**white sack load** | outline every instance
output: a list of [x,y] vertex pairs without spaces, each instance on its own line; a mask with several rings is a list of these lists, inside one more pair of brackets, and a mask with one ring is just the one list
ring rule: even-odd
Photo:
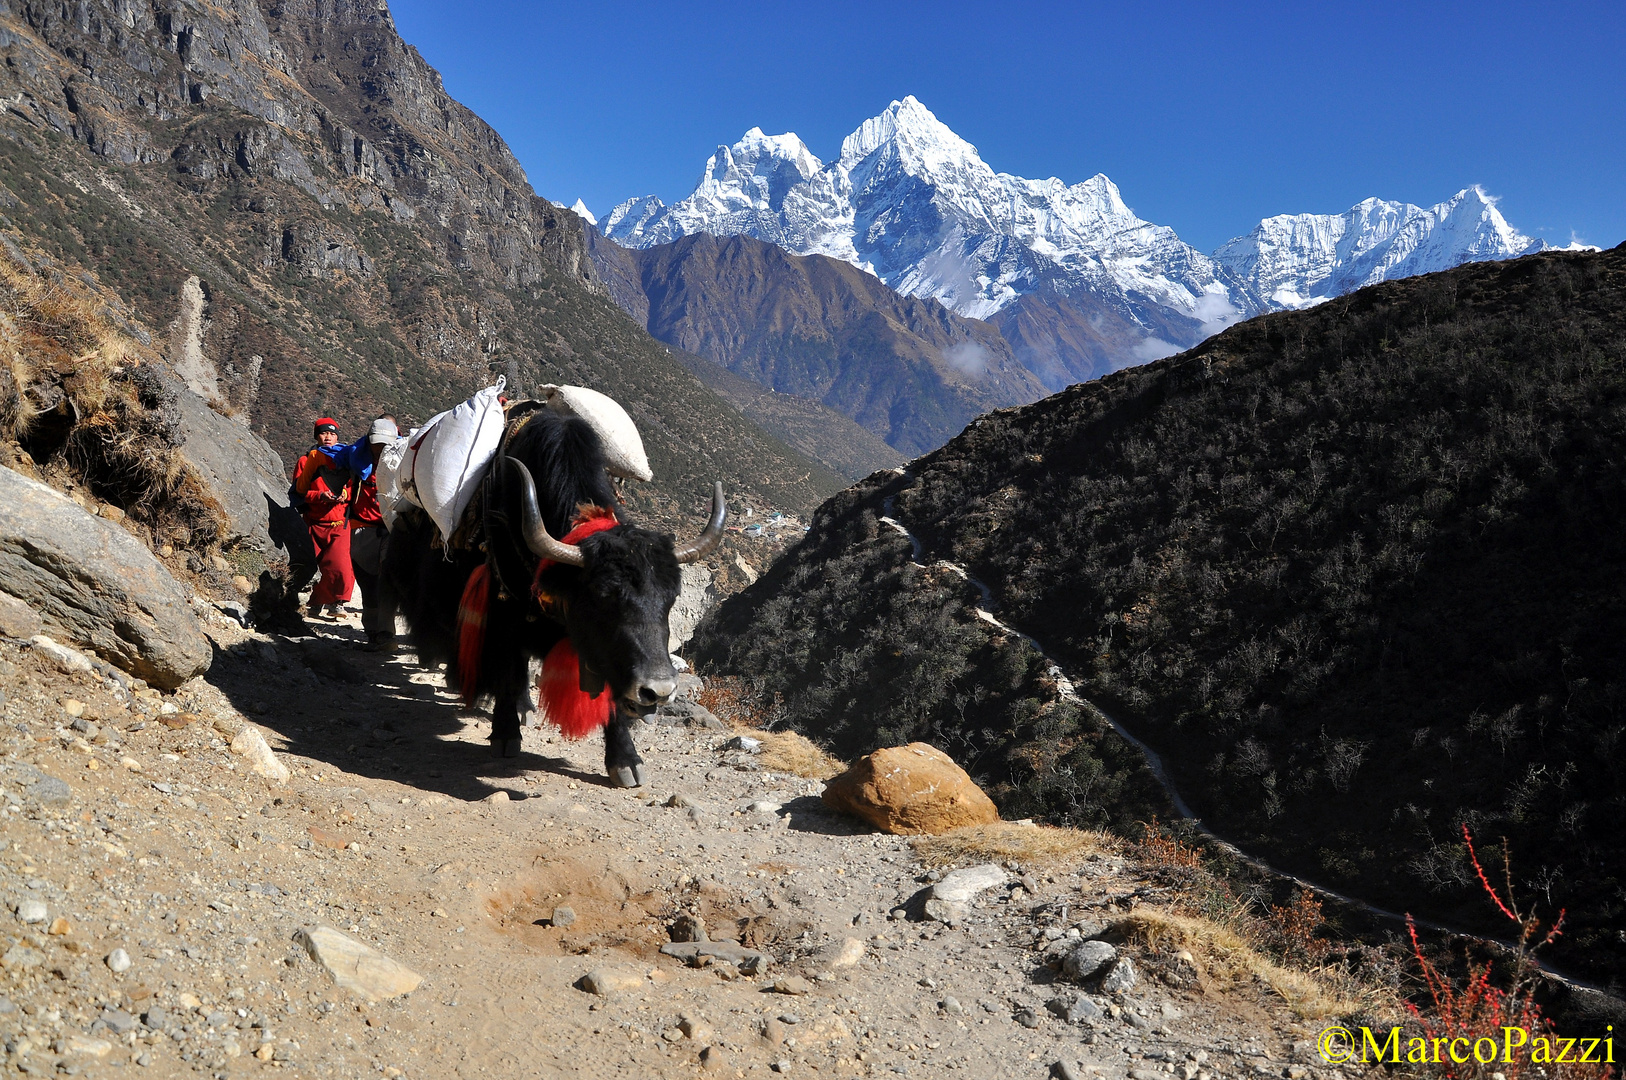
[[496,385],[482,390],[463,403],[430,419],[409,441],[401,469],[406,479],[402,486],[433,519],[444,537],[450,538],[481,481],[485,469],[500,445],[505,418],[499,397],[507,382],[500,377]]
[[632,419],[618,403],[603,393],[585,387],[548,384],[540,388],[538,397],[557,413],[579,417],[587,421],[599,436],[605,450],[607,470],[613,475],[645,481],[653,479],[640,435]]
[[402,466],[408,446],[410,436],[400,436],[393,441],[384,445],[376,471],[377,493],[378,503],[386,529],[393,528],[393,524],[403,501],[416,502],[402,484]]

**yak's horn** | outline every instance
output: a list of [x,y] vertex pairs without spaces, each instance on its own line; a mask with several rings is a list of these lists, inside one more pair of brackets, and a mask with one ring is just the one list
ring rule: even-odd
[[724,523],[727,515],[727,508],[721,481],[714,484],[710,519],[700,535],[692,544],[676,549],[675,554],[679,564],[693,563],[716,548],[722,539]]
[[533,478],[524,463],[510,456],[505,455],[504,462],[518,469],[521,482],[519,486],[522,517],[522,531],[527,545],[533,553],[540,557],[571,566],[582,567],[585,562],[583,554],[578,547],[561,543],[550,535],[543,522]]

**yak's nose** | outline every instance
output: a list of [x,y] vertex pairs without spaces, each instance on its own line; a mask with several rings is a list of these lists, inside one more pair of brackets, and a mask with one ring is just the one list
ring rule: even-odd
[[643,705],[655,705],[667,700],[676,689],[676,679],[669,677],[661,677],[643,680],[637,687],[638,702]]

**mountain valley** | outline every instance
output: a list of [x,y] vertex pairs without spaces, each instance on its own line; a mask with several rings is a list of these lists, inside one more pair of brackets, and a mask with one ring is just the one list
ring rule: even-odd
[[820,255],[794,256],[769,243],[743,236],[719,238],[702,233],[647,249],[627,249],[593,236],[588,247],[595,266],[619,304],[661,341],[709,360],[764,387],[817,402],[850,419],[908,458],[933,449],[989,409],[1029,402],[1046,393],[994,328],[979,320],[960,317],[935,300],[906,297],[845,262]]

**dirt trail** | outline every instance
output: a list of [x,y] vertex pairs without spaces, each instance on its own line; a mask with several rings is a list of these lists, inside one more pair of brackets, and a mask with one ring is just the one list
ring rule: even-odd
[[[1077,994],[1048,967],[1076,923],[1105,921],[1162,893],[1131,861],[1103,852],[1052,866],[1014,866],[1013,887],[989,890],[956,928],[889,917],[926,881],[909,844],[824,813],[819,782],[764,771],[750,752],[722,749],[730,732],[661,724],[637,730],[654,782],[635,791],[606,786],[599,740],[567,745],[547,729],[526,729],[523,757],[502,762],[487,756],[485,717],[465,711],[406,655],[386,658],[353,650],[361,635],[353,617],[300,639],[265,638],[217,616],[209,624],[219,650],[212,673],[163,698],[90,673],[65,674],[37,650],[1,639],[0,892],[10,908],[0,964],[2,1067],[40,1075],[383,1077],[905,1076],[1046,1077],[1060,1061],[1076,1075],[1149,1080],[1326,1074],[1308,1053],[1316,1025],[1298,1022],[1260,983],[1157,977],[1167,959],[1126,947],[1143,974],[1123,995],[1084,995],[1103,1015],[1070,1025],[1045,1005]],[[406,999],[360,1006],[291,940],[298,928],[335,926],[424,976]],[[658,951],[684,913],[772,958],[755,977],[723,964],[694,969]],[[294,775],[283,785],[257,777],[226,743],[243,718],[260,727]],[[595,969],[627,975],[629,988],[600,997],[575,986]],[[856,963],[833,967],[821,947],[862,942]],[[105,959],[121,948],[130,968],[115,974]]]

